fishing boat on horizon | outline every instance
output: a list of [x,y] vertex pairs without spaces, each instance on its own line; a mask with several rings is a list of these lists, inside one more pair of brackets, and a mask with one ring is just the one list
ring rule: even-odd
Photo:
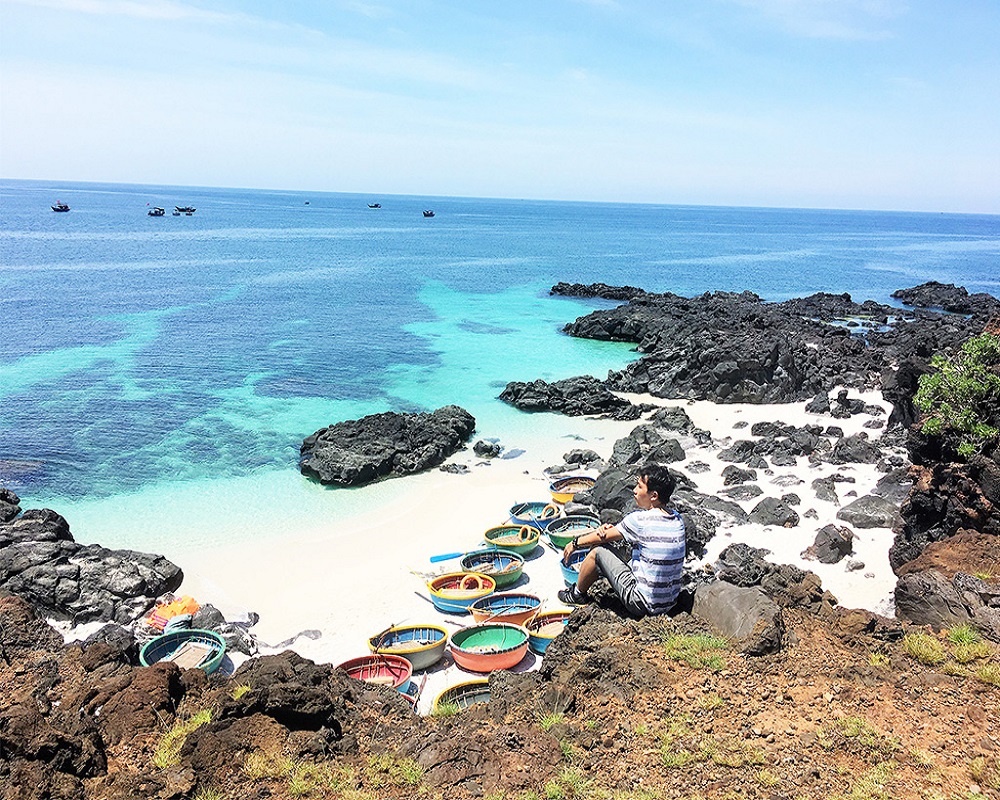
[[165,214],[165,209],[161,207],[151,207],[147,212],[148,216],[157,217],[163,217]]
[[179,213],[183,213],[189,215],[193,214],[196,210],[196,207],[186,206],[175,206],[175,211]]
[[434,217],[436,213],[432,210],[424,210],[422,215],[426,218]]
[[70,211],[70,205],[66,204],[60,200],[56,202],[56,204],[50,206],[53,212],[66,212]]
[[374,209],[379,209],[381,208],[381,204],[379,203],[369,203],[367,208]]

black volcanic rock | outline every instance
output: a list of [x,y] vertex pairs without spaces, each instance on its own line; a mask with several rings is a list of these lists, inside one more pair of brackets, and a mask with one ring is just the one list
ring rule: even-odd
[[[618,308],[594,311],[564,328],[571,336],[636,343],[643,356],[619,372],[610,373],[607,385],[612,390],[649,393],[665,398],[761,403],[814,400],[837,385],[860,389],[874,389],[891,378],[896,365],[909,358],[918,364],[926,362],[933,353],[954,345],[979,332],[992,305],[985,299],[975,305],[972,318],[898,309],[868,301],[858,305],[847,295],[819,294],[782,303],[766,303],[753,293],[716,292],[689,299],[672,294],[639,293]],[[846,317],[860,317],[862,335],[853,335],[841,322]],[[834,411],[849,414],[849,407],[837,405]],[[820,400],[810,408],[826,410]]]
[[621,419],[637,419],[641,413],[640,408],[612,393],[603,382],[592,376],[579,376],[548,383],[542,380],[536,380],[529,383],[519,382],[510,382],[499,396],[500,400],[526,411],[556,411],[571,416],[602,414],[612,414]]
[[0,588],[21,596],[38,610],[50,616],[78,623],[103,620],[126,624],[140,616],[152,606],[158,596],[178,588],[183,580],[183,574],[179,567],[161,556],[127,550],[112,550],[96,545],[83,545],[73,540],[67,521],[57,513],[47,510],[26,510],[21,516],[0,525]]
[[4,488],[0,488],[0,523],[5,523],[14,519],[20,512],[19,500],[18,496],[8,489]]
[[550,290],[550,294],[554,295],[590,298],[597,297],[612,300],[622,300],[626,301],[647,294],[644,290],[635,287],[627,286],[622,287],[612,286],[602,283],[596,283],[587,285],[579,284],[571,284],[564,282],[559,282]]
[[895,291],[891,296],[907,305],[922,308],[939,308],[945,311],[960,314],[981,314],[987,316],[1000,313],[1000,301],[990,295],[983,293],[971,294],[963,287],[959,287],[952,284],[945,284],[935,281],[930,281],[915,287]]
[[470,413],[455,405],[448,405],[430,413],[403,414],[387,412],[338,423],[318,431],[305,439],[300,449],[300,471],[322,483],[343,486],[363,485],[382,478],[406,475],[438,466],[463,446],[475,429],[475,419]]
[[817,533],[813,544],[802,554],[804,558],[814,558],[822,563],[830,564],[839,562],[843,557],[850,555],[853,550],[854,533],[848,528],[829,524],[821,528]]

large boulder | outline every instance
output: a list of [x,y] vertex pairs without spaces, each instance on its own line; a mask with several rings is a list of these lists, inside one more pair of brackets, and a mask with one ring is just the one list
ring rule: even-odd
[[438,466],[463,446],[475,429],[475,418],[459,406],[449,405],[430,413],[403,414],[387,412],[338,423],[318,431],[305,439],[300,449],[300,471],[326,485],[353,486],[366,484],[382,478],[403,476]]
[[741,652],[751,655],[761,655],[779,650],[782,645],[785,632],[785,625],[781,608],[758,588],[739,587],[721,580],[698,586],[695,592],[692,613],[709,624],[727,638],[736,641]]
[[799,516],[789,504],[782,499],[766,497],[760,501],[749,514],[749,521],[758,524],[767,526],[796,527],[799,522]]
[[898,523],[900,518],[897,506],[885,498],[875,495],[866,495],[841,508],[837,513],[836,517],[858,528],[892,528]]
[[1000,642],[1000,586],[990,584],[978,577],[960,571],[950,578],[935,569],[905,574],[898,579],[894,594],[897,617],[901,619],[919,625],[929,625],[936,629],[946,629],[961,624],[970,624],[976,627],[983,635]]
[[0,525],[0,588],[22,597],[37,609],[50,616],[75,622],[108,621],[124,624],[136,619],[152,606],[158,596],[178,589],[183,579],[183,571],[163,556],[127,550],[112,550],[96,545],[83,545],[74,541],[66,520],[51,510],[30,510]]
[[850,529],[840,526],[829,524],[819,530],[812,545],[802,554],[804,558],[817,560],[822,563],[832,564],[838,562],[853,551],[853,544],[854,534]]

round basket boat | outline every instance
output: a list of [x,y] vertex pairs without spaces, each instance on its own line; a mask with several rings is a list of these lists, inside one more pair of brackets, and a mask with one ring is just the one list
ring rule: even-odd
[[443,658],[447,645],[448,632],[442,627],[431,625],[409,625],[407,626],[394,626],[370,638],[369,647],[373,653],[403,656],[410,662],[414,671],[426,670]]
[[493,548],[522,555],[526,555],[534,551],[539,542],[541,532],[538,528],[525,524],[523,525],[504,525],[491,528],[484,533],[484,540]]
[[469,608],[476,623],[483,623],[489,621],[503,622],[521,626],[529,619],[536,614],[541,605],[541,599],[532,594],[517,592],[511,592],[491,595],[477,601]]
[[428,581],[427,585],[433,603],[441,612],[455,614],[466,614],[470,605],[476,601],[493,593],[496,588],[495,578],[476,572],[457,572],[438,576]]
[[571,613],[570,609],[560,609],[537,613],[525,626],[529,634],[529,648],[537,654],[543,655],[554,638],[561,633]]
[[489,679],[478,679],[461,683],[443,690],[435,699],[432,709],[432,714],[443,714],[446,708],[451,708],[459,710],[464,710],[477,704],[489,702],[490,696]]
[[410,704],[415,712],[416,711],[420,696],[421,686],[416,683],[412,679],[397,690]]
[[575,494],[582,492],[591,488],[595,485],[595,479],[588,476],[568,476],[556,480],[551,483],[549,489],[554,501],[557,503],[564,504],[572,499]]
[[463,557],[461,564],[463,570],[478,573],[492,577],[496,584],[496,588],[506,588],[517,582],[522,577],[524,566],[524,558],[518,554],[491,549],[472,552]]
[[140,663],[145,667],[161,661],[171,661],[183,668],[200,668],[207,674],[211,674],[218,669],[225,655],[225,642],[221,636],[213,631],[198,629],[179,629],[164,634],[153,639],[143,646],[140,653]]
[[590,552],[590,548],[584,549],[574,550],[570,556],[568,565],[560,559],[560,567],[565,582],[567,586],[574,586],[579,576],[579,566]]
[[547,527],[546,534],[552,544],[559,548],[563,548],[575,537],[597,529],[602,525],[598,516],[587,514],[570,514],[555,520]]
[[345,670],[350,677],[373,684],[391,687],[398,690],[410,681],[413,669],[411,663],[402,656],[390,654],[373,654],[348,660],[340,664],[338,668]]
[[543,531],[552,519],[556,519],[561,513],[561,507],[550,502],[540,501],[533,501],[516,504],[510,508],[510,525],[529,525]]
[[520,626],[496,622],[491,622],[467,627],[451,634],[450,643],[451,654],[455,662],[459,667],[476,672],[487,673],[513,667],[521,661],[527,652],[528,646],[528,631]]

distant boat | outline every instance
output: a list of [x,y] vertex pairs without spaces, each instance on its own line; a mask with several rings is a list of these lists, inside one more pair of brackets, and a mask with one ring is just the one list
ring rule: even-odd
[[56,201],[58,202],[50,207],[55,212],[66,212],[70,211],[70,206],[61,201]]
[[381,208],[381,204],[379,203],[372,203],[368,204],[368,207],[372,209],[377,209]]
[[311,204],[309,203],[311,202],[307,200],[304,204],[307,205]]
[[430,217],[434,217],[436,213],[432,210],[424,210],[423,212],[423,216],[428,218]]
[[165,209],[161,207],[153,207],[147,211],[147,215],[154,217],[161,217],[165,215]]
[[175,206],[175,210],[180,213],[188,214],[188,215],[192,214],[196,211],[196,207],[186,206],[183,207],[179,206]]

